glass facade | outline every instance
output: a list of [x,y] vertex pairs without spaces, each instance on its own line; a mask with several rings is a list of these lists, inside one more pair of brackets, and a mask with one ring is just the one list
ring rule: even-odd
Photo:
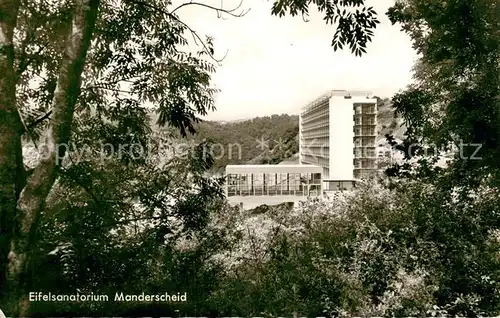
[[321,173],[306,173],[236,173],[228,174],[227,179],[227,196],[272,196],[281,195],[304,196],[318,196],[322,194],[322,180]]
[[339,191],[350,190],[354,188],[355,187],[355,183],[356,182],[347,180],[345,181],[329,181],[328,184],[328,189],[330,190]]

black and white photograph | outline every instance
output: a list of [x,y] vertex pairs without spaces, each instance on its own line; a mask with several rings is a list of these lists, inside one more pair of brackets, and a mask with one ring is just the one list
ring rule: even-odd
[[500,0],[0,0],[0,318],[28,317],[500,317]]

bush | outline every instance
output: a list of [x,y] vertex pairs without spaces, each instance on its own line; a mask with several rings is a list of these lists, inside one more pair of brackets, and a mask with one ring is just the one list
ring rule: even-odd
[[212,297],[223,315],[290,315],[295,314],[309,316],[341,315],[384,316],[474,315],[498,313],[499,262],[497,257],[498,243],[491,235],[477,236],[469,234],[472,229],[487,234],[487,225],[474,217],[473,211],[488,210],[498,203],[498,198],[472,200],[468,206],[457,200],[450,202],[450,193],[428,184],[401,181],[389,190],[389,184],[364,185],[351,194],[339,194],[330,201],[322,200],[310,201],[290,211],[282,210],[277,213],[267,212],[267,217],[275,222],[268,232],[268,244],[251,245],[260,250],[247,254],[260,256],[246,261],[233,269]]

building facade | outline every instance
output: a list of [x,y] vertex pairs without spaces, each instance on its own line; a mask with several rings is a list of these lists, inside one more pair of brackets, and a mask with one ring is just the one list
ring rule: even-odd
[[321,96],[303,108],[299,117],[299,138],[300,142],[299,159],[301,164],[312,164],[322,167],[324,186],[325,190],[338,190],[351,188],[356,181],[371,175],[377,171],[376,159],[377,117],[377,100],[368,92],[360,92],[333,90]]
[[227,179],[226,186],[226,197],[271,196],[292,196],[301,197],[318,196],[322,195],[322,168],[314,165],[227,165],[226,170]]

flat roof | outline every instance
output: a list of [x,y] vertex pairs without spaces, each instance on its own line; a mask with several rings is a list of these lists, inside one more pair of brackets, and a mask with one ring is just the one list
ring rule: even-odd
[[304,109],[315,104],[327,99],[328,99],[333,96],[344,96],[349,95],[353,97],[369,97],[369,99],[374,99],[373,97],[373,93],[370,91],[365,91],[345,90],[329,90],[329,91],[321,95],[315,99],[300,108]]
[[226,173],[299,173],[303,172],[322,173],[323,168],[315,165],[297,164],[287,164],[283,165],[226,165]]

